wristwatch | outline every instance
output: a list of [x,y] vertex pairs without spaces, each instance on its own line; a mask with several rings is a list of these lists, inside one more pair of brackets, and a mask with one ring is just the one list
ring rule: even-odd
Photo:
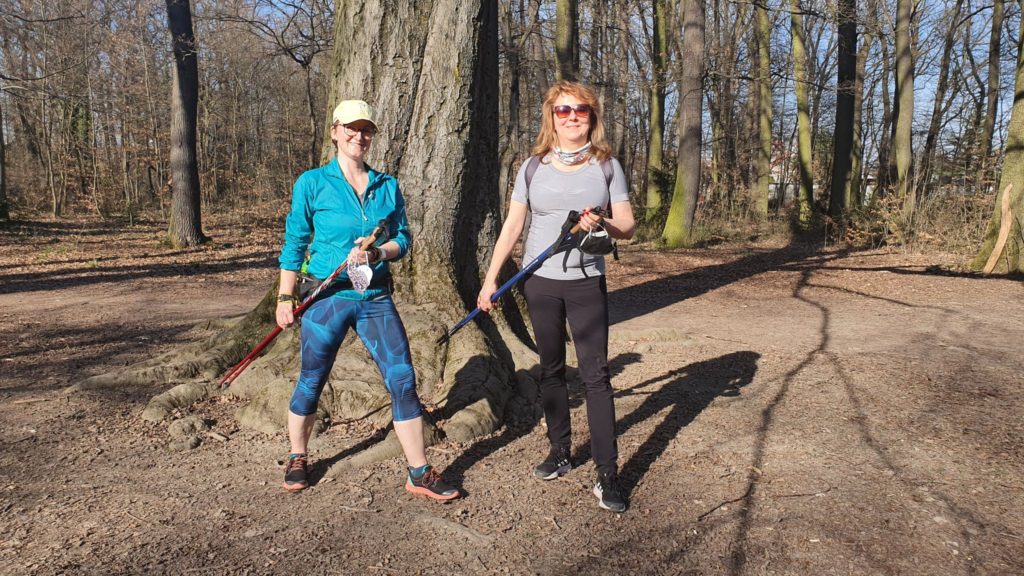
[[289,302],[293,303],[297,301],[296,297],[291,294],[279,294],[277,298],[277,303]]

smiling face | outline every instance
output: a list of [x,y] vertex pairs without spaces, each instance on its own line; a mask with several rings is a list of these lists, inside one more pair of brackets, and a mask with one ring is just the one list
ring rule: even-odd
[[[585,145],[589,139],[590,127],[590,115],[578,113],[574,108],[587,104],[571,94],[563,93],[555,101],[552,107],[553,120],[555,133],[558,139],[559,148],[568,151],[575,150]],[[571,108],[567,116],[563,118],[553,112],[561,106],[567,106]]]
[[364,161],[376,132],[375,124],[366,120],[357,120],[348,124],[334,124],[331,129],[331,136],[337,143],[338,155],[362,162]]

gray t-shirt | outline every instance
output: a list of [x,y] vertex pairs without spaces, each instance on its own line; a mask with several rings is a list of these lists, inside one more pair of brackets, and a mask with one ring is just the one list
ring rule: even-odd
[[[511,200],[529,205],[531,217],[524,253],[523,265],[530,262],[557,240],[562,227],[571,209],[581,213],[583,209],[598,206],[608,209],[613,203],[629,201],[624,173],[618,161],[612,157],[613,177],[608,185],[602,168],[597,160],[592,158],[586,166],[574,172],[562,172],[544,160],[538,166],[527,192],[525,170],[529,161],[524,162],[517,175]],[[547,259],[534,273],[541,277],[560,280],[579,279],[604,274],[604,257],[583,254],[573,245],[568,251],[564,248]]]

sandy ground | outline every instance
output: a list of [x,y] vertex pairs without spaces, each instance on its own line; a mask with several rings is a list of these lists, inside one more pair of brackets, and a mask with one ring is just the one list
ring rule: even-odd
[[0,572],[14,574],[578,574],[1024,574],[1023,453],[1024,300],[1020,281],[952,273],[958,261],[947,255],[875,251],[849,252],[765,245],[654,253],[629,248],[609,269],[613,363],[621,473],[630,493],[631,509],[619,516],[597,508],[581,387],[572,384],[575,470],[555,482],[535,481],[530,470],[547,452],[542,426],[518,423],[469,445],[443,443],[429,455],[466,494],[445,505],[407,495],[399,460],[328,475],[336,463],[380,440],[381,432],[357,425],[332,427],[312,443],[318,482],[303,494],[285,494],[279,487],[286,437],[239,429],[233,415],[242,401],[225,397],[193,406],[226,441],[209,434],[196,450],[171,450],[168,425],[141,421],[141,410],[161,386],[64,394],[68,384],[197,339],[196,322],[246,313],[273,281],[278,237],[274,222],[237,218],[207,225],[214,242],[196,250],[172,251],[159,244],[159,224],[112,227],[89,219],[67,223],[19,222],[0,231]]

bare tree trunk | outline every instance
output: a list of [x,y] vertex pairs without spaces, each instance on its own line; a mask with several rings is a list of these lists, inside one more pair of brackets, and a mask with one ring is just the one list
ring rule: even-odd
[[879,129],[878,164],[877,184],[876,189],[878,194],[883,194],[887,192],[892,181],[891,159],[892,153],[892,135],[894,111],[890,93],[891,61],[887,35],[883,33],[878,36],[881,53],[881,72],[882,80],[880,86],[883,112],[881,125]]
[[305,77],[305,90],[310,133],[310,139],[308,163],[308,168],[319,166],[318,147],[320,140],[315,104],[315,99],[312,84],[311,69],[310,65],[304,65],[303,69]]
[[694,222],[701,181],[701,164],[703,83],[705,55],[705,17],[703,0],[680,0],[679,8],[683,18],[683,39],[681,59],[682,73],[679,81],[680,107],[681,112],[677,127],[678,143],[677,169],[672,201],[662,238],[666,245],[671,248],[689,245],[695,241]]
[[6,186],[6,153],[5,138],[3,128],[5,123],[2,105],[2,97],[0,97],[0,221],[6,221],[10,219],[9,204],[8,205]]
[[841,0],[837,8],[839,41],[838,48],[838,69],[836,107],[836,122],[834,135],[832,183],[829,204],[829,214],[834,221],[842,221],[849,206],[845,203],[850,195],[850,188],[853,182],[854,152],[855,99],[857,66],[857,11],[856,0]]
[[864,195],[863,186],[863,161],[864,153],[863,130],[863,119],[864,87],[866,71],[866,63],[869,55],[873,37],[868,33],[864,38],[858,50],[854,94],[853,144],[851,172],[851,181],[846,190],[847,196],[844,203],[845,207],[849,210],[860,208],[863,204]]
[[933,174],[937,145],[942,119],[947,110],[946,99],[949,83],[950,68],[952,57],[956,31],[962,12],[963,0],[956,0],[947,21],[950,22],[943,39],[943,46],[938,73],[938,80],[934,95],[933,107],[925,142],[918,180],[918,197],[924,197],[933,187]]
[[756,24],[755,29],[758,62],[757,69],[757,128],[759,139],[756,160],[756,173],[757,183],[754,196],[754,212],[761,217],[767,217],[769,210],[769,188],[772,180],[771,169],[773,105],[770,53],[771,39],[771,25],[765,0],[763,0],[755,5]]
[[556,80],[576,80],[579,74],[580,63],[579,58],[578,11],[578,0],[556,0],[556,32],[555,45],[557,65],[556,70]]
[[990,158],[998,103],[1000,70],[1001,35],[1004,16],[1004,0],[993,0],[993,12],[989,48],[987,88],[987,95],[984,119],[981,127],[977,160],[976,185],[983,186],[988,179],[987,171],[990,167]]
[[168,26],[171,33],[175,63],[172,69],[171,120],[170,126],[171,138],[170,165],[172,184],[172,203],[169,226],[169,239],[174,247],[195,246],[205,240],[201,228],[199,175],[196,157],[196,130],[198,99],[198,77],[197,50],[192,25],[190,0],[167,0]]
[[664,110],[666,94],[665,83],[665,68],[668,58],[668,42],[666,30],[665,0],[654,0],[652,52],[652,79],[649,89],[650,106],[649,113],[649,127],[645,224],[650,224],[655,221],[661,210],[665,184],[662,153],[664,132]]
[[[1024,99],[1015,98],[1013,102],[1004,153],[1003,165],[993,212],[979,253],[971,264],[974,269],[981,270],[988,264],[994,264],[994,270],[1009,272],[1024,272],[1024,237],[1022,233],[1024,221]],[[1020,24],[1015,80],[1015,94],[1024,94],[1024,19]]]
[[796,101],[798,125],[797,129],[798,139],[798,162],[800,177],[800,187],[797,200],[796,226],[800,229],[806,229],[810,226],[812,215],[813,195],[812,148],[812,132],[809,108],[807,65],[807,55],[801,5],[799,0],[791,0],[791,29],[794,64],[794,85]]
[[914,65],[912,51],[912,15],[914,0],[897,0],[895,52],[896,70],[896,100],[898,104],[893,145],[893,151],[896,161],[897,193],[903,204],[903,219],[905,223],[910,224],[916,205],[916,194],[912,180],[912,127],[914,107]]

